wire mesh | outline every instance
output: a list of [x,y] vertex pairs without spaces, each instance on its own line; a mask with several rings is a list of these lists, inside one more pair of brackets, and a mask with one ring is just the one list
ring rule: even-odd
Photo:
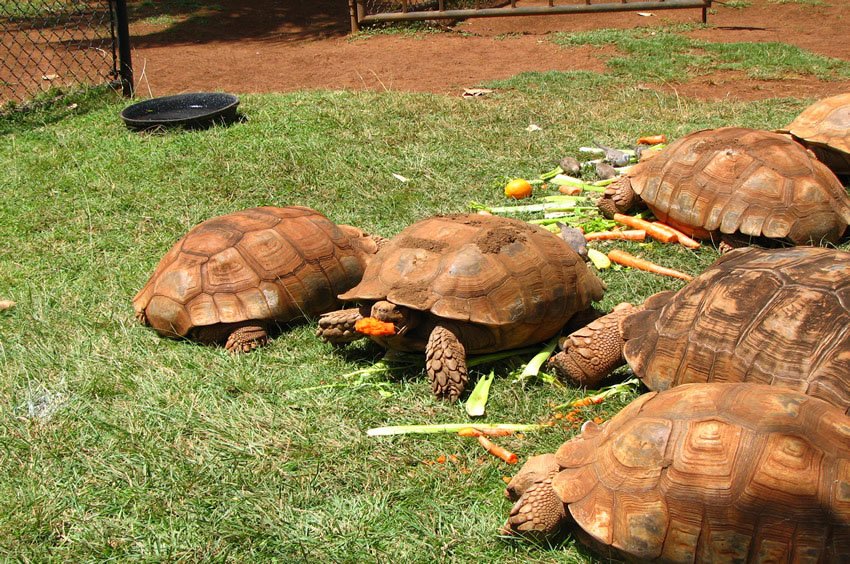
[[113,9],[111,0],[0,0],[0,108],[10,102],[26,102],[46,91],[57,88],[67,91],[114,81],[118,76],[116,60]]
[[[402,0],[365,0],[364,4],[366,14],[422,11],[437,10],[440,8],[438,0],[409,0],[405,2]],[[467,9],[479,9],[499,7],[509,3],[509,1],[503,0],[444,0],[444,9],[448,10]]]

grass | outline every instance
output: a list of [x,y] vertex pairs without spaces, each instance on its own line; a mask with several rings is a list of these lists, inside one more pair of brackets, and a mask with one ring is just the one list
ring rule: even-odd
[[686,33],[700,27],[692,24],[677,24],[664,27],[648,27],[622,30],[607,29],[576,33],[554,33],[553,42],[563,46],[588,45],[599,47],[612,46],[618,51],[605,62],[614,75],[635,80],[649,80],[661,82],[682,82],[697,75],[720,71],[739,71],[751,79],[773,80],[785,78],[812,77],[822,81],[850,78],[850,62],[819,55],[788,44],[774,42],[758,43],[714,43],[687,37]]
[[[25,561],[222,560],[460,562],[590,562],[590,553],[571,539],[552,548],[499,539],[495,533],[511,507],[502,496],[503,478],[518,470],[486,455],[475,442],[448,436],[367,438],[365,429],[390,424],[467,421],[462,406],[432,399],[419,369],[395,375],[385,387],[341,387],[306,391],[301,388],[342,382],[340,375],[371,365],[383,353],[364,342],[339,351],[315,339],[311,323],[296,325],[257,353],[233,358],[221,350],[163,339],[135,322],[130,300],[177,238],[205,218],[250,206],[300,204],[318,208],[331,218],[386,236],[427,215],[465,210],[469,201],[503,204],[498,178],[535,176],[594,140],[620,147],[647,133],[665,133],[673,139],[695,129],[731,124],[773,128],[789,122],[809,101],[792,99],[708,103],[665,95],[612,75],[550,72],[525,74],[486,85],[498,92],[476,101],[414,93],[328,92],[241,96],[245,123],[199,131],[140,134],[127,131],[117,115],[125,102],[91,94],[42,111],[0,117],[0,241],[0,297],[18,302],[0,317],[0,552]],[[486,420],[531,423],[551,417],[551,406],[583,394],[534,382],[523,388],[509,383],[513,362],[476,368],[472,376],[497,371]],[[639,272],[613,269],[602,274],[609,289],[600,307],[606,309],[623,300],[637,301],[681,282]],[[718,256],[709,248],[696,253],[652,243],[622,247],[679,270],[697,273]],[[522,457],[554,449],[576,430],[558,425],[550,430],[499,441]],[[588,409],[587,416],[610,417],[631,398],[625,396]],[[423,464],[449,453],[457,456],[458,463]],[[400,184],[393,172],[411,180]],[[525,131],[531,121],[542,129]]]

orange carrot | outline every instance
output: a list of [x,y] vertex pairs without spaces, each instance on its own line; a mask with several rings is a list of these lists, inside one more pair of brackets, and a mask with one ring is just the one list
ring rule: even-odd
[[596,394],[598,395],[588,396],[572,401],[570,405],[577,407],[582,407],[601,403],[605,399],[606,395],[602,394]]
[[681,231],[669,225],[659,222],[653,222],[653,224],[660,228],[668,230],[674,234],[678,243],[690,249],[696,249],[700,248],[701,244]]
[[489,453],[501,459],[509,464],[515,464],[519,461],[517,455],[498,445],[497,445],[482,435],[478,437],[479,444]]
[[367,317],[358,320],[355,324],[355,330],[366,335],[380,336],[395,335],[395,328],[392,322],[384,322],[372,317]]
[[470,427],[461,429],[456,433],[460,436],[469,437],[478,437],[483,435],[496,436],[508,436],[513,434],[512,429],[490,428],[485,428]]
[[644,230],[646,234],[655,239],[665,243],[669,243],[675,241],[675,236],[672,232],[660,229],[651,222],[638,218],[619,213],[615,213],[613,217],[614,221],[628,226],[638,230]]
[[693,277],[685,273],[676,270],[661,266],[618,249],[613,249],[608,254],[609,260],[618,264],[646,271],[673,277],[688,281],[692,280]]
[[615,230],[613,231],[601,231],[585,234],[586,241],[603,240],[618,240],[641,241],[645,240],[646,230]]
[[637,140],[637,144],[654,145],[665,143],[667,142],[667,137],[663,133],[658,135],[652,135],[641,137]]
[[561,194],[572,195],[577,195],[581,193],[583,189],[579,186],[569,185],[562,185],[559,187],[559,191]]

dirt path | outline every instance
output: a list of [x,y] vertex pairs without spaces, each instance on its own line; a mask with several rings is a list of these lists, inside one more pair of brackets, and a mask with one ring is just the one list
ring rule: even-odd
[[[326,88],[333,89],[385,89],[456,94],[483,81],[509,77],[524,71],[573,70],[604,70],[599,50],[583,47],[566,49],[553,45],[546,36],[552,32],[657,25],[673,22],[700,22],[699,9],[658,11],[648,18],[633,12],[607,14],[473,19],[454,25],[449,33],[374,36],[351,40],[346,3],[341,0],[290,1],[258,0],[249,5],[235,0],[222,0],[220,12],[177,16],[173,22],[158,24],[132,24],[133,56],[139,94],[156,96],[198,90],[222,90],[240,93]],[[821,6],[763,0],[752,0],[752,5],[739,10],[716,4],[709,16],[710,28],[692,33],[694,37],[710,41],[786,42],[827,56],[850,60],[850,44],[845,37],[849,20],[843,0],[829,0]],[[754,99],[778,96],[824,96],[850,90],[850,82],[824,82],[800,79],[767,82],[744,80],[732,73],[719,73],[674,86],[679,94],[712,99],[727,97]],[[528,5],[543,0],[527,0],[521,4]]]

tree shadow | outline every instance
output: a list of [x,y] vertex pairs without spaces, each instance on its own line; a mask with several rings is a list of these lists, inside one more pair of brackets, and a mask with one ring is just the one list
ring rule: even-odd
[[187,44],[209,43],[223,41],[258,40],[281,43],[311,41],[343,36],[351,32],[347,3],[337,0],[258,0],[251,2],[232,0],[221,0],[217,2],[186,0],[170,0],[156,3],[146,0],[132,4],[130,21],[132,46],[140,48]]

